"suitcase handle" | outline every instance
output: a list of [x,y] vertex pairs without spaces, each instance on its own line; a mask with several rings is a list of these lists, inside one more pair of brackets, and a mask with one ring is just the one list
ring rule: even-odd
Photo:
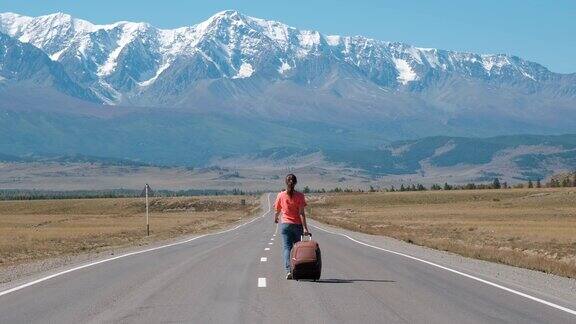
[[[312,239],[312,235],[313,234],[309,233],[306,235],[301,235],[301,241],[311,241]],[[306,238],[308,239],[305,239]]]

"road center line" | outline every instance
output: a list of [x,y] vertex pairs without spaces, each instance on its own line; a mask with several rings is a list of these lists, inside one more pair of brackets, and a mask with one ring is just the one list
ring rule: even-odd
[[157,250],[187,243],[204,237],[218,235],[233,231],[238,229],[266,216],[271,210],[270,192],[267,197],[269,209],[262,216],[256,217],[248,222],[236,226],[230,229],[214,233],[205,234],[178,242],[168,244],[156,247],[124,254],[75,267],[35,280],[23,284],[0,292],[0,296],[2,296],[42,282],[62,275],[104,263],[134,255],[140,254]]
[[509,292],[526,298],[571,314],[576,316],[576,310],[571,309],[527,294],[477,277],[431,262],[406,254],[368,244],[355,239],[345,234],[330,231],[317,226],[311,225],[312,227],[328,233],[345,237],[352,241],[362,245],[386,252],[401,256],[433,266],[465,277],[497,288]]
[[267,257],[261,257],[260,262],[267,262]]
[[258,278],[258,286],[259,288],[263,288],[267,286],[266,282],[266,278]]

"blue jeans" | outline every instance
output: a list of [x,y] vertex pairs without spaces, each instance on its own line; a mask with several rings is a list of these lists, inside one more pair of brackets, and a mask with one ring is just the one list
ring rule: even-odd
[[303,227],[301,224],[297,224],[281,223],[280,228],[283,240],[283,252],[284,260],[285,264],[284,264],[286,272],[290,272],[290,253],[292,248],[295,243],[300,241],[303,233]]

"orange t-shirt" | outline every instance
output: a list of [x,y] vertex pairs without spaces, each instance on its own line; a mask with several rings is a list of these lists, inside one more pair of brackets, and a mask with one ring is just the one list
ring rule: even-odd
[[307,205],[306,203],[304,194],[295,191],[291,198],[285,191],[281,191],[277,196],[274,206],[276,211],[281,211],[282,213],[281,223],[301,224],[300,216],[299,212],[301,207],[302,208]]

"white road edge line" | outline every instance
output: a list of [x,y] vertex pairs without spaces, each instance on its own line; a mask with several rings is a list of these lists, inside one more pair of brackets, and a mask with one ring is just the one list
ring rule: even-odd
[[368,244],[355,239],[345,234],[330,231],[317,226],[311,225],[312,227],[331,234],[343,236],[356,243],[379,250],[394,254],[418,261],[454,273],[483,283],[500,289],[526,298],[574,315],[576,315],[576,310],[571,309],[524,293],[474,276],[425,260],[406,254]]
[[260,260],[260,262],[267,262],[267,257],[261,257]]
[[206,234],[191,238],[186,240],[148,249],[133,252],[120,255],[106,259],[82,265],[44,277],[23,284],[0,292],[0,296],[2,296],[42,282],[65,274],[111,261],[130,256],[140,254],[178,245],[187,243],[208,236],[219,235],[236,230],[266,216],[271,211],[270,192],[267,197],[269,208],[262,216],[256,217],[250,221],[239,225],[233,228],[219,232]]
[[259,288],[263,288],[267,286],[266,283],[266,278],[258,278],[258,286]]

